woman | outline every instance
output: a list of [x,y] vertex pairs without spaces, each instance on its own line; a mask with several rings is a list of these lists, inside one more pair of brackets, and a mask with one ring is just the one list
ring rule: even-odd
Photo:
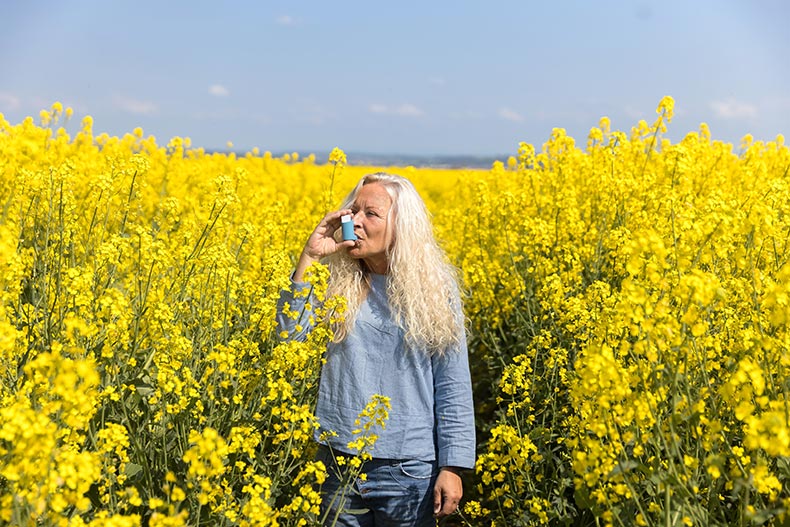
[[[340,295],[348,299],[345,320],[337,325],[322,369],[316,414],[321,425],[315,439],[330,437],[319,448],[319,458],[326,463],[329,475],[321,490],[325,508],[344,502],[343,510],[331,511],[324,516],[338,525],[381,526],[385,525],[434,526],[435,519],[455,512],[462,496],[461,470],[475,467],[475,439],[472,394],[461,301],[454,270],[435,240],[426,206],[411,183],[403,177],[381,173],[367,175],[357,184],[338,211],[327,214],[309,237],[295,269],[291,291],[283,291],[278,310],[279,331],[287,331],[291,338],[302,338],[310,328],[310,309],[316,300],[297,293],[310,287],[303,283],[305,270],[316,261],[325,260],[330,270],[328,295]],[[378,437],[362,470],[366,477],[353,482],[352,488],[342,488],[340,470],[332,463],[334,454],[350,454],[348,444],[354,439],[355,421],[374,393],[390,397],[391,407],[385,429],[376,430]],[[351,214],[357,240],[340,241],[341,216]],[[295,320],[281,314],[286,302],[301,315]],[[335,497],[337,492],[345,493],[343,500]]]

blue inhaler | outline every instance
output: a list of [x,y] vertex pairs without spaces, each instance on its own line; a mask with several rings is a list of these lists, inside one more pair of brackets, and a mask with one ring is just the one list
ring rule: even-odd
[[354,232],[354,226],[351,214],[341,216],[342,235],[343,241],[352,240],[350,241],[357,240],[357,237]]

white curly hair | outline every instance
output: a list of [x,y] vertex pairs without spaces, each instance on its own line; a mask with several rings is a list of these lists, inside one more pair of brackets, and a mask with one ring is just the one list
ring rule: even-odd
[[[402,176],[380,172],[364,176],[344,200],[340,208],[352,208],[359,192],[364,185],[376,183],[384,187],[393,202],[386,223],[393,242],[385,252],[388,262],[387,293],[391,310],[396,324],[404,330],[407,343],[440,356],[449,349],[457,346],[464,335],[464,319],[457,270],[450,263],[436,239],[427,207],[412,183]],[[326,262],[330,271],[328,294],[344,296],[348,302],[345,320],[336,324],[334,330],[336,342],[342,341],[353,327],[361,304],[370,289],[369,270],[363,260],[351,258],[344,250],[329,257]]]

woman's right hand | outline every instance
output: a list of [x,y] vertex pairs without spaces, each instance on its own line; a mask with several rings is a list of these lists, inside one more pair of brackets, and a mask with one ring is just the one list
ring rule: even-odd
[[293,280],[297,282],[303,281],[304,273],[311,264],[342,249],[353,247],[356,243],[350,240],[337,242],[334,237],[335,232],[341,227],[341,216],[354,213],[349,209],[342,209],[338,211],[331,212],[325,216],[314,230],[309,237],[301,254],[300,258],[293,276]]

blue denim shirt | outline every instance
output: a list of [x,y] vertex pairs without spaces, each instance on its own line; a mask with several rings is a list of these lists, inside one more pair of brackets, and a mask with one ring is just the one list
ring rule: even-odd
[[[431,355],[423,349],[412,349],[406,344],[403,331],[392,319],[386,293],[386,275],[371,274],[371,291],[361,306],[353,329],[341,343],[330,343],[321,375],[316,413],[321,427],[315,434],[316,441],[324,430],[337,433],[327,441],[331,447],[342,452],[348,452],[347,444],[354,439],[355,421],[375,393],[390,397],[391,407],[385,429],[375,429],[378,438],[370,453],[374,458],[437,460],[440,467],[449,466],[472,469],[475,463],[475,435],[472,391],[465,334],[458,349],[450,349],[441,356]],[[286,331],[291,339],[303,339],[310,330],[310,312],[304,307],[317,301],[311,296],[294,297],[295,292],[309,289],[309,284],[292,283],[292,289],[281,292],[277,312],[278,332]],[[290,309],[302,314],[295,320],[281,314],[284,302],[290,303]],[[303,327],[301,332],[294,331],[297,324]]]

